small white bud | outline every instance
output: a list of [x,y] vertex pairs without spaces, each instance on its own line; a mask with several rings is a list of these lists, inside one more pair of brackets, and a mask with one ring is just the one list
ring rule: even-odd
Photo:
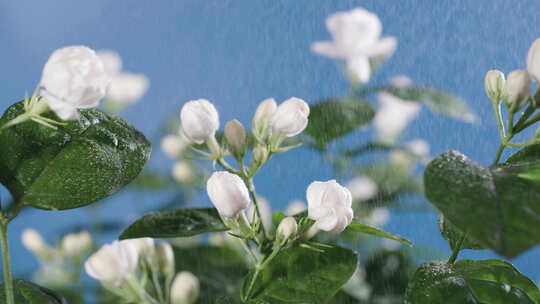
[[209,197],[221,216],[225,219],[236,219],[241,212],[246,209],[251,201],[248,190],[241,178],[238,176],[225,171],[217,171],[219,172],[214,172],[207,182],[207,192]]
[[268,149],[264,146],[257,146],[253,149],[252,156],[252,161],[255,166],[257,168],[261,166],[267,161],[268,157]]
[[505,76],[501,71],[497,70],[491,70],[486,73],[485,78],[485,92],[489,99],[493,101],[498,101],[504,94],[505,85],[506,79],[505,81]]
[[540,83],[540,38],[537,38],[532,44],[528,52],[527,61],[527,69],[532,79],[539,83]]
[[271,117],[277,109],[277,102],[272,98],[268,98],[261,102],[257,108],[254,116],[252,120],[252,125],[253,131],[257,133],[257,135],[264,135],[260,133],[263,133],[267,128]]
[[34,253],[38,253],[48,248],[40,233],[33,229],[25,229],[22,233],[21,238],[23,245],[29,250]]
[[183,134],[191,141],[198,144],[201,144],[211,137],[213,137],[219,126],[219,115],[214,105],[207,100],[203,99],[199,99],[185,103],[180,114],[182,129]]
[[72,233],[65,236],[62,241],[62,249],[64,254],[68,256],[74,257],[82,255],[88,251],[91,247],[92,243],[92,239],[90,233],[86,231],[83,231],[79,233]]
[[307,190],[308,212],[308,218],[316,221],[314,226],[321,230],[332,232],[341,232],[351,223],[353,216],[353,211],[351,207],[352,203],[352,197],[350,191],[336,182],[335,180],[323,182],[316,181],[310,184]]
[[185,271],[178,273],[174,280],[171,287],[171,300],[172,304],[191,304],[195,303],[199,295],[200,290],[200,286],[199,281],[192,273]]
[[509,73],[508,78],[506,82],[505,90],[507,101],[509,105],[519,102],[524,98],[530,95],[531,86],[529,74],[524,70],[515,70]]
[[174,254],[172,246],[166,242],[162,242],[157,245],[155,252],[160,270],[162,272],[167,275],[171,275],[174,274],[175,266]]
[[284,240],[288,240],[289,238],[297,233],[298,229],[298,225],[294,217],[287,217],[282,220],[278,226],[276,233],[276,239]]
[[193,176],[193,171],[191,167],[187,162],[181,161],[177,161],[174,166],[172,171],[172,175],[175,180],[180,183],[184,183],[189,181]]
[[295,97],[291,97],[278,106],[277,110],[273,114],[270,119],[270,123],[273,132],[280,134],[286,137],[292,137],[297,135],[303,131],[307,127],[310,110],[309,105],[303,100]]
[[232,153],[239,157],[243,156],[245,149],[246,137],[246,133],[245,129],[241,123],[237,120],[232,120],[227,122],[224,128],[224,134]]

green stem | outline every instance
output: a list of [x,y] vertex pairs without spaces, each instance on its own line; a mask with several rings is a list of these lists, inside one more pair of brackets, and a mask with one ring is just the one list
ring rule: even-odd
[[526,122],[516,128],[515,133],[519,133],[521,131],[525,129],[531,125],[539,121],[540,121],[540,113],[537,113],[530,119]]
[[448,260],[447,264],[453,264],[456,260],[458,256],[462,246],[467,236],[467,232],[464,232],[459,242],[457,247],[453,250],[452,254]]
[[260,226],[264,236],[268,239],[264,225],[262,222],[262,218],[258,202],[254,184],[253,185],[253,180],[250,178],[244,180],[245,183],[248,188],[249,192],[255,206],[256,213],[258,218],[260,222]]
[[492,163],[491,166],[493,166],[497,165],[500,160],[500,159],[505,148],[506,147],[505,144],[501,143],[498,148],[495,158]]
[[2,218],[0,224],[0,238],[2,253],[2,258],[4,279],[4,283],[6,298],[6,304],[15,304],[14,298],[13,281],[10,260],[8,238],[8,224],[9,220],[5,218]]
[[502,141],[506,137],[505,130],[503,122],[500,104],[501,104],[500,101],[498,102],[492,102],[493,111],[494,111],[496,118],[497,125],[499,130],[499,134]]
[[249,297],[254,286],[256,280],[260,274],[260,273],[273,258],[278,254],[280,250],[274,250],[263,262],[256,265],[254,274],[251,281],[246,294],[246,297]]

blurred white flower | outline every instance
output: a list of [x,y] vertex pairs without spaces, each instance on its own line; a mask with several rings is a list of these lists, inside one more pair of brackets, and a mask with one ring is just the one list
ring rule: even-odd
[[34,229],[26,229],[22,232],[21,239],[21,240],[24,246],[30,251],[34,253],[38,253],[44,250],[48,249],[48,246],[39,232]]
[[[259,206],[259,210],[261,214],[261,220],[263,225],[266,229],[270,229],[272,225],[272,211],[271,206],[267,199],[261,196],[257,196],[257,201]],[[254,214],[255,210],[255,206],[254,204],[250,204],[248,208],[246,210],[247,213],[249,218],[251,219]]]
[[161,272],[167,275],[174,274],[175,266],[174,254],[172,246],[166,242],[161,242],[156,246],[155,251],[159,267]]
[[389,221],[390,217],[390,212],[388,208],[382,207],[378,208],[374,208],[368,216],[364,218],[365,223],[370,225],[379,227],[384,225]]
[[185,149],[189,145],[189,141],[180,133],[180,135],[167,135],[161,139],[161,147],[165,154],[171,158],[176,159]]
[[351,193],[353,200],[364,201],[368,200],[372,198],[376,195],[378,191],[378,187],[376,183],[370,178],[366,176],[358,176],[351,180],[347,186],[347,187]]
[[284,213],[287,216],[292,216],[302,212],[306,210],[307,208],[307,206],[303,201],[299,200],[294,200],[290,202],[286,209]]
[[331,15],[326,19],[326,25],[333,38],[333,41],[320,41],[312,43],[312,50],[317,54],[340,60],[344,60],[349,71],[356,76],[361,83],[365,83],[369,81],[371,72],[370,59],[372,58],[376,60],[387,58],[393,54],[397,45],[397,41],[395,37],[381,37],[382,29],[382,25],[378,16],[362,8],[357,8],[350,11],[338,12]]
[[207,192],[209,197],[221,216],[226,219],[232,219],[237,218],[241,211],[247,208],[251,200],[249,194],[248,190],[241,178],[238,176],[225,171],[219,171],[213,173],[207,182]]
[[179,183],[185,183],[189,181],[193,176],[193,171],[191,167],[188,162],[182,161],[177,161],[174,165],[172,171],[172,175],[175,181]]
[[279,105],[270,118],[270,124],[272,127],[273,132],[280,134],[286,137],[292,137],[302,132],[306,127],[308,123],[308,118],[310,111],[309,105],[303,100],[295,97],[291,97]]
[[316,221],[314,226],[321,230],[335,232],[341,232],[349,225],[353,217],[353,211],[351,207],[352,203],[352,197],[350,191],[336,182],[335,180],[323,182],[316,181],[310,184],[307,189],[308,213],[308,218]]
[[505,92],[508,104],[513,104],[511,103],[517,102],[530,95],[531,85],[531,80],[529,75],[527,71],[523,70],[514,70],[508,74],[508,78],[505,84]]
[[527,69],[532,79],[536,81],[538,83],[540,83],[540,38],[537,38],[532,44],[528,52],[527,59]]
[[95,279],[100,281],[105,284],[113,284],[114,286],[118,286],[134,272],[138,264],[139,253],[139,249],[135,243],[129,240],[125,240],[123,241],[114,241],[113,243],[105,245],[87,259],[84,266],[88,275]]
[[406,144],[406,146],[407,150],[411,152],[414,155],[419,158],[425,158],[429,157],[430,150],[430,146],[428,142],[422,139],[415,139],[410,141]]
[[76,257],[81,255],[85,253],[91,249],[92,243],[92,239],[90,233],[87,231],[82,231],[78,233],[71,233],[65,236],[62,240],[62,249],[64,254],[68,256]]
[[390,80],[391,85],[398,88],[406,88],[412,86],[413,82],[408,76],[404,75],[397,75],[393,77]]
[[199,295],[200,289],[200,284],[198,279],[192,273],[185,271],[178,273],[172,284],[171,291],[171,296],[170,294],[172,304],[191,304],[195,303]]
[[213,137],[219,126],[219,115],[214,105],[207,100],[203,99],[199,99],[185,103],[181,110],[180,117],[181,119],[182,131],[186,138],[195,143],[201,144],[211,137]]
[[400,150],[395,150],[390,153],[390,159],[391,163],[401,165],[406,167],[411,165],[415,160],[415,158],[423,163],[428,163],[429,159],[430,146],[428,142],[422,139],[415,139],[410,141],[405,144],[406,151]]
[[139,256],[146,254],[151,255],[153,255],[154,251],[154,245],[155,243],[153,238],[145,237],[141,238],[137,238],[124,240],[123,242],[128,242],[132,244],[137,250]]
[[79,114],[78,109],[85,109],[97,107],[101,99],[105,96],[107,87],[110,81],[110,77],[106,72],[103,64],[101,60],[92,49],[84,46],[70,46],[55,51],[50,57],[44,67],[40,84],[42,89],[41,94],[48,106],[52,110],[63,120],[75,120],[79,118]]
[[379,93],[379,101],[381,105],[374,118],[374,124],[379,141],[390,143],[394,142],[396,140],[412,119],[416,117],[420,110],[420,104],[416,102],[403,100],[388,93]]
[[97,52],[97,54],[101,59],[104,65],[104,67],[111,80],[106,97],[108,101],[120,104],[130,104],[140,99],[146,92],[149,86],[149,81],[146,75],[126,72],[122,72],[122,60],[118,53],[110,50],[102,50]]

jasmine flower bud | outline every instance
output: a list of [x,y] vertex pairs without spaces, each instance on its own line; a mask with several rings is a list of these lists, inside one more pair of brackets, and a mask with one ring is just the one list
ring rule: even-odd
[[207,100],[202,99],[186,102],[182,108],[180,116],[181,119],[182,131],[186,138],[195,143],[201,144],[207,140],[213,138],[219,127],[219,115],[214,105]]
[[227,143],[232,153],[235,157],[240,158],[243,156],[245,150],[246,138],[246,132],[242,124],[237,120],[232,120],[227,122],[224,129],[224,132]]
[[199,295],[200,291],[200,287],[199,280],[192,273],[185,271],[178,273],[172,284],[171,291],[171,300],[172,304],[191,304],[195,303]]
[[251,202],[248,190],[241,178],[238,176],[225,171],[217,171],[219,172],[214,172],[207,182],[207,192],[209,197],[223,219],[236,219],[241,212],[248,207],[249,203]]
[[485,80],[485,91],[490,100],[494,101],[498,101],[504,95],[505,83],[506,82],[504,74],[498,70],[491,70],[486,73]]
[[508,78],[506,82],[505,90],[507,101],[507,103],[509,106],[515,103],[519,103],[522,99],[530,95],[531,86],[530,81],[530,77],[527,71],[523,70],[516,70],[508,73]]

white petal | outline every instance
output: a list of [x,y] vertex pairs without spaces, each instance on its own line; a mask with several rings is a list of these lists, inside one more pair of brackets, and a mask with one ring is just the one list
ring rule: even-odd
[[527,69],[531,76],[536,82],[540,82],[540,38],[537,38],[532,44],[528,52],[527,59]]
[[316,222],[316,227],[321,230],[327,231],[331,231],[334,230],[334,229],[338,223],[338,219],[336,216],[332,215],[331,215],[321,219]]
[[342,53],[340,49],[332,42],[328,41],[319,41],[312,43],[311,48],[313,52],[319,55],[325,56],[336,59],[345,59],[347,55],[347,54]]
[[351,58],[347,60],[347,69],[362,83],[366,83],[370,80],[371,69],[368,57],[362,56],[356,56],[358,57]]

